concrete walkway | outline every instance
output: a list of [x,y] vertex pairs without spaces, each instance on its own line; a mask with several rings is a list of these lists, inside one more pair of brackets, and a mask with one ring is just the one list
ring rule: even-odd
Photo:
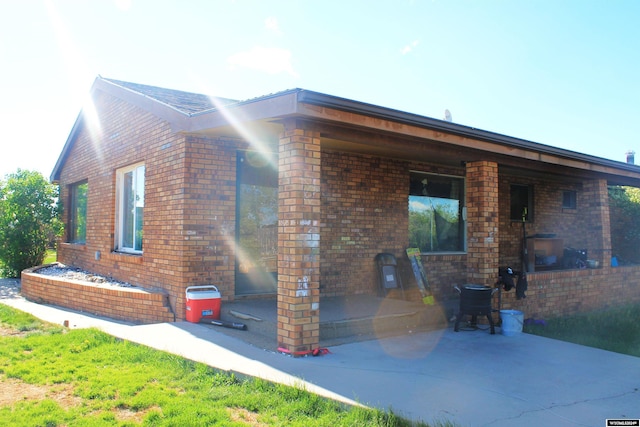
[[90,316],[64,309],[29,302],[18,296],[18,283],[5,280],[0,282],[0,302],[30,313],[46,321],[60,324],[67,320],[71,328],[96,327],[115,336],[192,359],[226,371],[257,377],[280,383],[301,386],[312,392],[349,403],[389,409],[405,417],[426,422],[448,421],[465,426],[606,426],[606,419],[640,419],[640,358],[632,357],[525,334],[509,337],[480,330],[455,333],[450,329],[341,345],[330,348],[331,354],[319,357],[294,358],[263,350],[204,325],[182,322],[147,325],[133,325]]

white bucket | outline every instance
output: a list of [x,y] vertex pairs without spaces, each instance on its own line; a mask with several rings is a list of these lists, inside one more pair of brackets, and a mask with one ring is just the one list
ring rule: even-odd
[[502,331],[502,335],[509,336],[514,336],[522,332],[523,327],[524,315],[523,311],[513,310],[500,310],[500,314],[502,323],[501,329]]

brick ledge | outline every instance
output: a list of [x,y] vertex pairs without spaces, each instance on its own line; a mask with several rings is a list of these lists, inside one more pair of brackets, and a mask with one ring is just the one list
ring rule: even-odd
[[23,271],[21,275],[21,293],[26,299],[39,303],[51,304],[95,315],[142,324],[169,322],[175,321],[175,316],[170,307],[167,293],[162,291],[155,291],[138,288],[132,288],[109,286],[39,274],[36,271],[48,265],[31,268]]

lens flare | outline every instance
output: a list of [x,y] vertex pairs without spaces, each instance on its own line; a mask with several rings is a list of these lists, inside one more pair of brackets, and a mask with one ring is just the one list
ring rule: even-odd
[[240,110],[232,105],[231,106],[223,104],[220,100],[212,96],[210,99],[216,109],[245,141],[247,141],[250,145],[252,150],[256,151],[262,155],[266,159],[267,159],[271,167],[277,168],[277,164],[271,149],[264,139],[254,134],[250,128],[244,124],[249,122],[249,120],[243,117]]
[[94,103],[92,99],[86,95],[86,85],[81,82],[89,81],[93,78],[94,74],[90,72],[86,62],[74,43],[73,38],[67,26],[56,9],[53,1],[46,0],[45,5],[59,51],[65,65],[71,99],[82,105],[82,111],[81,115],[90,133],[90,137],[95,150],[97,158],[101,161],[102,155],[99,142],[102,136],[102,131]]

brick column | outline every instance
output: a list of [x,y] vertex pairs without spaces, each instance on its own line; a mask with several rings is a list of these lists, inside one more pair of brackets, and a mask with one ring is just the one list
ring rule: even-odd
[[583,190],[585,205],[584,211],[588,216],[587,223],[589,229],[584,231],[589,236],[587,248],[587,254],[589,259],[598,260],[602,267],[610,267],[612,257],[609,203],[607,180],[590,180],[583,183]]
[[319,345],[319,269],[320,265],[319,252],[320,236],[319,232],[320,212],[320,133],[302,129],[295,121],[285,123],[285,130],[279,141],[279,213],[278,236],[278,346],[294,356],[305,355]]
[[498,201],[498,166],[495,162],[480,161],[466,163],[467,234],[467,281],[471,283],[492,286],[496,279],[498,271],[499,245],[498,232],[499,228]]

